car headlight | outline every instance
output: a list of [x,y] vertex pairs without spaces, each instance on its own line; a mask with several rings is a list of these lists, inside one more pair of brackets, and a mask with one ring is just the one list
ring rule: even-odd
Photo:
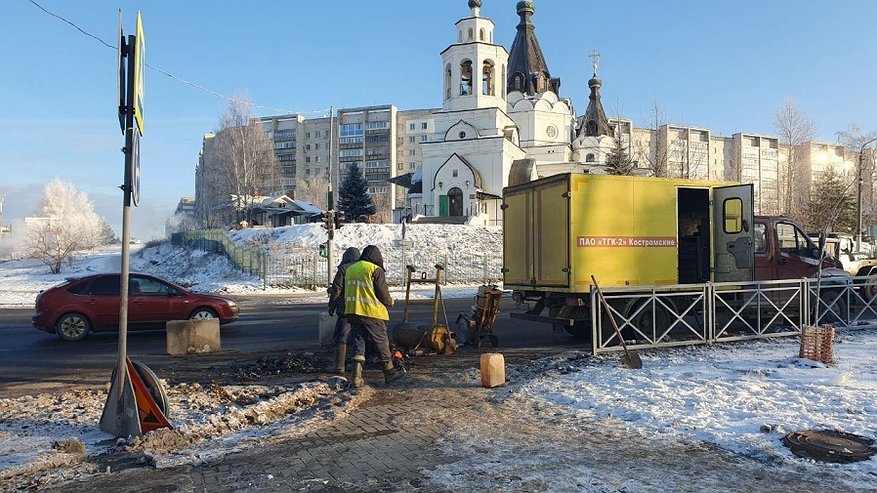
[[234,308],[237,306],[236,303],[232,300],[225,300],[227,304],[230,308]]

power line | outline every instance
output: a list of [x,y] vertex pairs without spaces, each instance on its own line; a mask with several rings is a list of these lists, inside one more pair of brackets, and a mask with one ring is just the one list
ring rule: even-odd
[[[178,82],[189,86],[218,98],[231,102],[237,99],[233,97],[227,96],[176,76],[162,69],[146,63],[147,67],[172,79]],[[101,38],[86,31],[73,22],[58,14],[52,12],[48,10],[34,0],[27,0],[48,15],[54,17],[71,26],[86,36],[94,39],[110,49],[117,50],[117,47],[111,45]],[[252,103],[253,107],[281,113],[290,114],[315,113],[324,114],[327,109],[315,110],[301,112],[297,112],[293,110],[276,108]]]

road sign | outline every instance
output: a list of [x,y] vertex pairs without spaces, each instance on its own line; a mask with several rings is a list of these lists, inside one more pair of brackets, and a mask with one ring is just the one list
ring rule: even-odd
[[142,136],[144,129],[144,93],[145,71],[145,40],[140,12],[138,12],[136,26],[136,45],[134,49],[134,81],[133,102],[134,115],[138,131]]
[[125,43],[125,39],[122,24],[122,14],[120,9],[119,11],[118,33],[117,66],[117,97],[118,103],[117,110],[121,131],[124,136],[125,132],[125,127],[127,111],[126,102],[127,83],[126,74],[126,65],[125,60],[127,48]]
[[132,205],[139,206],[140,190],[140,134],[135,131],[132,134],[132,140],[130,166],[130,180],[127,184],[130,188]]

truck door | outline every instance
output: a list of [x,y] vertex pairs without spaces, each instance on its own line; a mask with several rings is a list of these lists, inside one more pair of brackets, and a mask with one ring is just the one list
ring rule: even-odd
[[754,215],[753,210],[753,185],[748,184],[713,188],[713,231],[716,256],[714,278],[715,282],[746,281],[754,279],[753,230]]

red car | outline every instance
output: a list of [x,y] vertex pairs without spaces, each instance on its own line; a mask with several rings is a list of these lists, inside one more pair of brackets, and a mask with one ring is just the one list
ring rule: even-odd
[[[72,278],[37,295],[32,323],[38,329],[57,334],[64,340],[72,341],[81,340],[90,332],[118,330],[120,303],[120,274],[100,274],[77,278]],[[167,321],[191,319],[195,320],[218,318],[223,325],[237,320],[239,309],[233,300],[213,295],[196,293],[154,276],[143,274],[130,274],[129,280],[128,327],[133,329],[164,327]]]

